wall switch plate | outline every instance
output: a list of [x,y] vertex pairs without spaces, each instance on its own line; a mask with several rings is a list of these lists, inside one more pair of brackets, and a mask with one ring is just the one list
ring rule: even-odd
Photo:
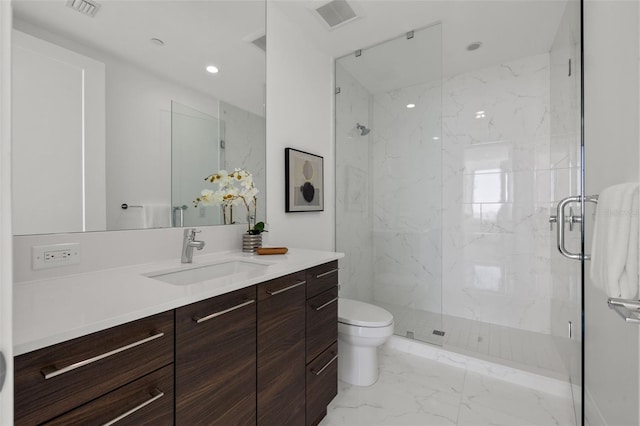
[[80,264],[80,243],[66,243],[62,244],[46,245],[32,247],[32,269],[36,270],[74,265]]

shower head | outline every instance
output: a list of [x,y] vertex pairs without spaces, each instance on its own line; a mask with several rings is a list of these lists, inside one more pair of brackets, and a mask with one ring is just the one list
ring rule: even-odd
[[360,135],[363,136],[364,136],[370,133],[371,130],[365,126],[358,123],[357,124],[356,128],[361,131]]

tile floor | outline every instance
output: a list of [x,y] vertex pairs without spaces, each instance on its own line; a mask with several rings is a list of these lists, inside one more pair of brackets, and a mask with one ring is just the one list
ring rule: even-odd
[[417,426],[440,425],[497,425],[514,426],[518,425],[575,426],[571,400],[547,394],[459,368],[384,347],[379,351],[380,376],[377,383],[369,387],[355,387],[339,381],[339,394],[329,406],[327,416],[319,425],[325,426],[342,425],[413,425]]

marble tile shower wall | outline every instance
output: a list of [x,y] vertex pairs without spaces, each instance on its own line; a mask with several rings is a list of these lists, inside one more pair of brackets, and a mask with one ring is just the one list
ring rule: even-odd
[[370,151],[372,134],[361,136],[356,130],[357,123],[371,127],[369,116],[371,94],[337,62],[336,64],[336,86],[341,88],[336,98],[336,248],[347,255],[339,261],[341,290],[340,296],[370,302],[373,298],[373,252],[371,181]]
[[[442,253],[441,234],[442,208],[441,113],[442,86],[439,82],[412,86],[374,95],[372,112],[373,118],[373,172],[371,177],[373,184],[374,300],[415,309],[441,312]],[[410,109],[405,106],[411,103],[417,105]]]
[[[549,230],[548,217],[553,200],[574,186],[577,156],[567,120],[563,118],[567,132],[554,128],[555,146],[551,147],[550,55],[541,54],[447,78],[440,84],[424,84],[382,93],[370,93],[337,64],[336,79],[341,92],[336,98],[337,207],[336,239],[338,250],[348,253],[341,265],[342,296],[444,313],[453,316],[548,334],[551,330],[552,300],[550,259],[553,233]],[[368,136],[358,136],[354,130],[356,122],[368,124],[373,130]],[[416,103],[416,108],[407,110],[407,103]]]
[[550,71],[548,54],[541,54],[447,78],[444,83],[443,116],[443,279],[443,300],[444,314],[548,334],[550,330],[550,234],[548,222],[551,180],[563,175],[550,163]]

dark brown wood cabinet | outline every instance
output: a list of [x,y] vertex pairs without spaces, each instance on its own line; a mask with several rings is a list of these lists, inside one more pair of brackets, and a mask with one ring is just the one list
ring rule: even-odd
[[258,288],[258,354],[257,359],[258,425],[303,425],[305,420],[305,272],[303,271],[260,284]]
[[337,394],[337,365],[338,361],[337,342],[338,310],[338,263],[334,261],[306,270],[307,288],[306,321],[306,425],[317,425],[326,415],[327,406]]
[[250,287],[180,308],[176,309],[176,360],[175,364],[176,384],[176,425],[256,425],[256,286]]
[[174,354],[174,317],[173,310],[75,339],[15,357],[14,373],[15,425],[40,424],[78,407],[136,379],[172,363]]
[[337,392],[337,261],[326,264],[175,309],[18,356],[15,360],[15,425],[75,425],[104,424],[118,418],[118,424],[145,425],[290,425],[317,424],[326,414],[326,408]]

